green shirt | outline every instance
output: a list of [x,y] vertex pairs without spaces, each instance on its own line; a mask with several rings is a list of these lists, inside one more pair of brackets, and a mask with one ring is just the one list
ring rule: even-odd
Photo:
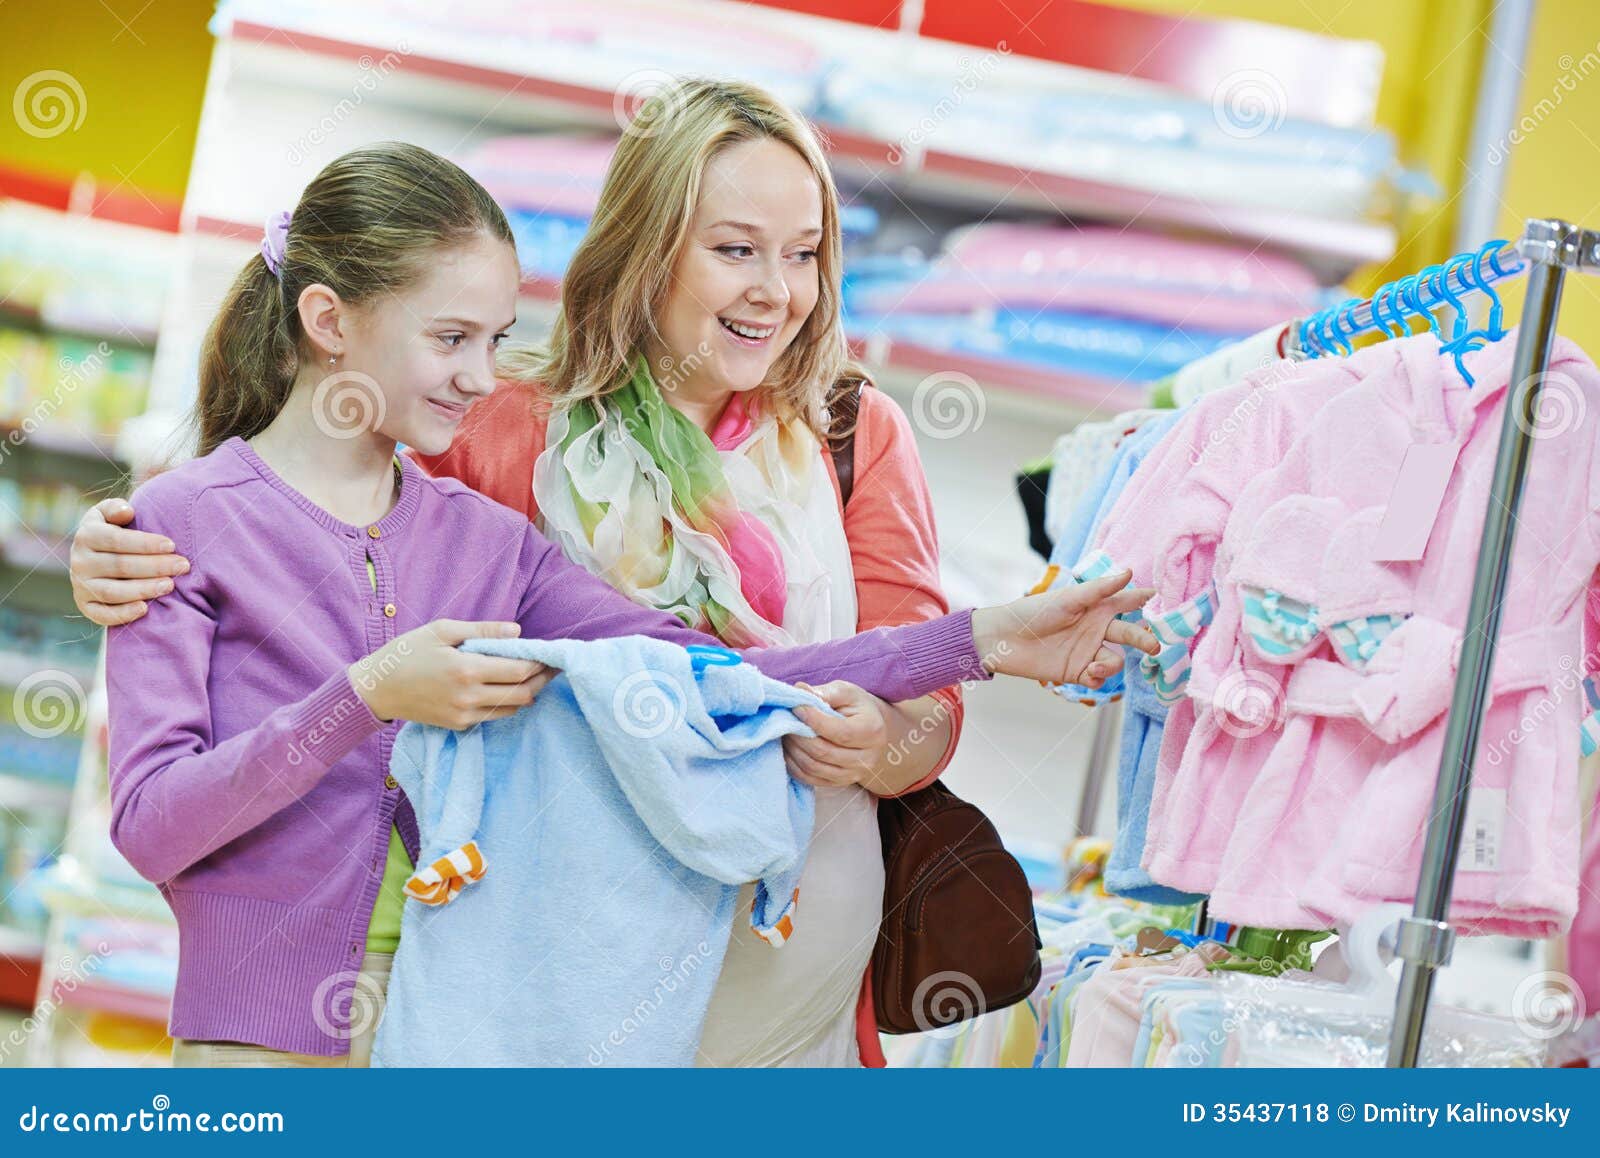
[[[405,847],[396,827],[392,825],[390,834],[384,873],[369,924],[365,947],[367,952],[394,953],[398,946],[405,895],[402,887],[414,870],[414,864]],[[367,563],[369,581],[376,592],[375,568],[369,556]]]

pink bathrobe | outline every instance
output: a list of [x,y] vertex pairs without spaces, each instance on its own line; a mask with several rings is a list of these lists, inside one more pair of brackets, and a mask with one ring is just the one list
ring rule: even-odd
[[[1372,347],[1386,356],[1357,387],[1332,400],[1235,512],[1217,556],[1217,618],[1194,652],[1190,696],[1207,698],[1217,716],[1247,688],[1273,705],[1265,725],[1194,730],[1169,793],[1160,835],[1147,845],[1147,865],[1159,880],[1188,862],[1217,866],[1211,910],[1221,919],[1283,928],[1350,920],[1370,904],[1414,896],[1507,388],[1515,336],[1468,357],[1477,387],[1467,388],[1429,334]],[[1547,937],[1566,927],[1576,906],[1579,735],[1585,591],[1600,555],[1599,374],[1574,345],[1559,342],[1551,366],[1550,421],[1535,444],[1523,501],[1452,914],[1470,930]],[[1422,560],[1408,563],[1375,563],[1372,546],[1408,445],[1438,441],[1462,448]],[[1250,591],[1316,607],[1314,628],[1288,640],[1289,655],[1266,651],[1243,608]],[[1362,657],[1336,658],[1330,626],[1372,622],[1385,624]]]
[[[1216,551],[1230,517],[1257,479],[1271,469],[1326,402],[1361,382],[1369,365],[1384,359],[1380,346],[1346,359],[1327,359],[1303,363],[1275,361],[1250,374],[1238,384],[1197,401],[1139,469],[1102,525],[1093,547],[1133,571],[1133,582],[1156,590],[1145,612],[1153,624],[1197,618],[1196,608],[1211,592]],[[1181,695],[1169,708],[1154,789],[1144,864],[1151,869],[1150,851],[1161,847],[1166,797],[1192,729],[1212,727],[1208,709]],[[1156,880],[1187,892],[1209,893],[1215,883],[1215,866],[1167,858]],[[1225,833],[1225,818],[1215,824]]]

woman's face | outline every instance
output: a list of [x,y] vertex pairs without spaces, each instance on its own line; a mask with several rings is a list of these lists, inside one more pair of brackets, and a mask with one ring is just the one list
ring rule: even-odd
[[669,295],[656,321],[663,344],[648,351],[657,381],[665,393],[688,403],[724,401],[728,391],[748,391],[758,387],[816,306],[820,289],[816,252],[822,236],[822,194],[817,180],[800,154],[781,142],[763,139],[740,142],[723,150],[708,163],[694,217],[682,251],[673,268]]
[[[485,233],[440,252],[430,261],[427,274],[403,292],[368,303],[351,313],[345,352],[333,374],[346,373],[346,415],[335,414],[341,390],[328,389],[318,407],[336,425],[348,429],[362,404],[377,409],[367,420],[368,428],[429,455],[447,451],[468,408],[495,389],[495,351],[514,321],[520,277],[515,252],[510,245]],[[376,388],[378,400],[362,399]]]

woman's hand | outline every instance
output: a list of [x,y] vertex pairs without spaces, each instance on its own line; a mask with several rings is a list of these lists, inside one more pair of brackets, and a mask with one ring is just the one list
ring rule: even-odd
[[785,736],[783,742],[786,761],[792,777],[815,787],[860,784],[871,789],[875,773],[884,765],[891,742],[891,714],[895,709],[858,686],[846,681],[833,681],[815,688],[800,682],[800,688],[813,692],[839,713],[838,717],[809,706],[796,707],[795,716],[817,733],[816,737]]
[[106,627],[129,623],[147,614],[146,601],[164,595],[173,589],[172,577],[189,571],[188,559],[173,553],[175,544],[163,536],[125,528],[135,518],[132,506],[123,499],[107,499],[95,505],[83,516],[74,537],[70,553],[71,588],[78,611],[93,622]]
[[972,614],[974,641],[985,668],[992,672],[1057,683],[1076,683],[1095,689],[1122,667],[1122,653],[1119,645],[1129,645],[1154,656],[1160,646],[1147,627],[1115,618],[1140,608],[1154,595],[1150,588],[1127,588],[1131,575],[1123,570],[1083,584],[1066,585],[996,607],[981,608]]
[[521,633],[518,623],[438,620],[403,634],[348,668],[351,684],[377,717],[384,720],[402,719],[460,730],[488,720],[506,718],[531,703],[559,672],[537,662],[463,652],[456,646],[468,639],[484,637],[513,638]]

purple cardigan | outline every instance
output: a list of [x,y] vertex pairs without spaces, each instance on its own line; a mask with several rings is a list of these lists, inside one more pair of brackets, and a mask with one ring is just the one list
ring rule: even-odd
[[[668,614],[638,606],[569,560],[525,518],[451,479],[430,479],[403,455],[401,494],[390,514],[368,528],[343,524],[286,484],[238,437],[137,489],[137,529],[166,534],[192,566],[142,619],[107,633],[112,840],[137,871],[160,887],[180,926],[180,959],[169,1032],[176,1038],[237,1041],[320,1056],[341,1056],[349,1047],[334,1011],[359,968],[393,822],[414,860],[419,853],[415,815],[387,770],[398,722],[381,724],[352,687],[346,668],[400,634],[438,618],[518,621],[524,637],[585,639],[640,634],[684,644],[717,643]],[[745,653],[766,674],[785,681],[847,679],[890,701],[914,698],[963,680],[988,677],[975,651],[969,613],[805,647]],[[374,596],[365,564],[369,554],[377,572]]]

